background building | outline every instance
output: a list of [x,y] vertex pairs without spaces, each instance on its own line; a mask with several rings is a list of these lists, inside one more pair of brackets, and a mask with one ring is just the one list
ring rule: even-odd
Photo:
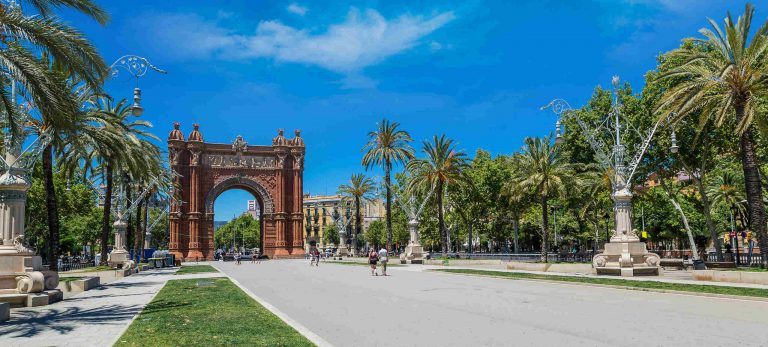
[[[303,205],[305,229],[305,247],[308,251],[311,242],[314,242],[322,249],[339,245],[326,244],[323,239],[324,229],[328,226],[334,223],[332,216],[336,206],[343,219],[346,209],[342,203],[342,196],[338,195],[324,195],[312,196],[305,194],[303,200]],[[362,207],[363,223],[363,228],[362,232],[365,232],[372,221],[385,219],[385,206],[382,200],[377,199],[371,202],[365,202]],[[352,219],[349,224],[350,228],[354,228],[355,223],[354,218],[355,218],[354,207],[350,206]],[[307,232],[307,225],[311,228],[309,234]],[[317,214],[317,220],[314,219]]]
[[246,213],[250,214],[254,219],[259,220],[259,208],[258,201],[256,200],[248,200],[247,203],[247,208]]

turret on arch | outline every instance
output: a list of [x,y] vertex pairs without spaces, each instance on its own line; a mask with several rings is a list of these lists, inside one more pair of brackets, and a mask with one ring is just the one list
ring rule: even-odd
[[297,130],[293,139],[286,139],[281,128],[270,146],[249,146],[240,135],[230,144],[205,143],[198,124],[193,124],[193,130],[185,140],[178,123],[174,123],[174,128],[168,136],[168,151],[171,168],[180,174],[176,183],[179,190],[176,195],[182,200],[183,204],[171,203],[169,249],[178,258],[186,260],[212,259],[214,251],[213,232],[214,213],[213,206],[215,199],[227,189],[239,188],[249,191],[259,200],[262,209],[261,228],[261,241],[263,253],[271,257],[295,257],[303,255],[303,220],[302,215],[304,142]]

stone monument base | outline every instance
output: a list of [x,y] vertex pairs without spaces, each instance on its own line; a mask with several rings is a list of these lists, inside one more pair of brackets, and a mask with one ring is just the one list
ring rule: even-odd
[[346,247],[339,247],[335,255],[337,257],[345,257],[349,256],[349,252]]
[[58,273],[54,271],[43,270],[41,257],[27,252],[20,252],[16,253],[6,253],[0,254],[0,302],[8,302],[12,307],[45,305],[61,300],[63,294],[56,288],[59,284]]
[[612,275],[625,277],[642,276],[658,276],[660,273],[660,258],[657,254],[648,252],[645,243],[637,241],[623,242],[618,242],[614,241],[605,244],[605,249],[603,253],[594,256],[592,264],[598,275]]
[[412,243],[406,246],[405,252],[401,254],[400,259],[401,264],[423,264],[423,248],[417,243]]
[[135,267],[135,262],[130,258],[130,254],[125,251],[112,251],[108,256],[108,263],[110,267],[114,268],[129,269]]

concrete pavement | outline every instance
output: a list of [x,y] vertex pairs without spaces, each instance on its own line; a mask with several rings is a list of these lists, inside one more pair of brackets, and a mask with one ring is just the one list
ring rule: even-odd
[[516,345],[539,346],[566,343],[570,346],[675,346],[680,345],[719,346],[723,345],[764,346],[768,343],[768,302],[680,295],[542,282],[487,278],[418,271],[411,267],[389,268],[390,277],[372,277],[367,267],[321,263],[319,267],[309,267],[308,261],[284,260],[253,264],[245,262],[238,267],[232,262],[212,264],[294,320],[335,346],[485,346]]

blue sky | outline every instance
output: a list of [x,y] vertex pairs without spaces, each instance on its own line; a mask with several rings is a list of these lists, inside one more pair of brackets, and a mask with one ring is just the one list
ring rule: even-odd
[[[186,1],[100,1],[114,19],[104,28],[70,13],[63,14],[91,38],[109,63],[126,54],[140,55],[169,72],[165,75],[150,73],[140,80],[146,119],[154,123],[156,134],[164,140],[176,120],[187,134],[196,121],[206,141],[230,143],[239,133],[251,144],[269,144],[277,128],[300,129],[307,145],[305,191],[314,194],[332,193],[355,172],[360,172],[361,150],[367,135],[383,117],[399,122],[419,142],[444,132],[471,155],[480,147],[499,155],[517,150],[526,136],[539,136],[552,132],[555,116],[539,109],[554,98],[566,98],[574,106],[583,104],[597,85],[607,86],[615,73],[640,90],[645,72],[654,67],[657,54],[676,48],[682,38],[696,36],[708,16],[721,23],[727,10],[740,15],[744,1],[639,0],[611,1],[330,1]],[[217,219],[241,213],[250,194],[232,191],[217,199]],[[130,97],[132,81],[119,77],[109,81],[108,90],[117,97]],[[755,26],[765,19],[766,3],[758,3]]]

